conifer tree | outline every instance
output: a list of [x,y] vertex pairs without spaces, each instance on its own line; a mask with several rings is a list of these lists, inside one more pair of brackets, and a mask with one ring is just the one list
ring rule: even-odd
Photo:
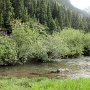
[[27,22],[29,19],[27,8],[25,6],[22,16],[22,22]]
[[58,15],[59,14],[57,18],[59,23],[59,25],[61,29],[61,31],[64,27],[64,20],[63,16],[64,18],[63,14],[64,16],[62,9],[62,7],[60,7],[59,11]]
[[41,24],[46,24],[47,11],[46,4],[45,6],[45,1],[43,0],[41,0],[40,5],[39,9],[40,7],[39,15],[39,20]]
[[34,15],[34,3],[32,3],[36,0],[24,0],[25,6],[27,9],[29,16],[29,17],[33,17]]
[[54,20],[56,17],[58,17],[59,12],[59,8],[57,3],[55,1],[52,6],[52,16]]
[[56,30],[56,25],[54,20],[53,19],[50,21],[49,30],[51,34]]
[[3,24],[3,2],[4,1],[0,0],[0,28],[2,28]]
[[10,34],[12,32],[11,23],[10,22],[12,21],[13,17],[13,11],[12,2],[11,4],[10,0],[3,0],[3,20],[4,26],[7,30],[7,34]]
[[72,26],[71,24],[72,28],[77,29],[79,29],[80,22],[78,14],[74,13],[72,15],[71,21],[72,19]]
[[65,15],[64,13],[65,17],[64,21],[65,20],[64,22],[64,26],[67,27],[71,27],[70,23],[71,25],[71,18],[70,20],[71,17],[70,12],[67,10],[65,10]]
[[49,27],[50,26],[50,22],[51,22],[53,18],[52,17],[50,6],[50,4],[48,4],[47,9],[47,26]]

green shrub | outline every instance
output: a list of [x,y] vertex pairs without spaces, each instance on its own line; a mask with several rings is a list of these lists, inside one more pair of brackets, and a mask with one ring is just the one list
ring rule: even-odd
[[46,47],[44,45],[45,38],[44,40],[45,35],[43,38],[43,35],[40,35],[39,32],[33,31],[28,28],[23,28],[25,27],[22,28],[18,30],[14,30],[12,36],[12,37],[15,41],[17,45],[17,50],[18,52],[17,53],[19,61],[24,63],[25,62],[28,60],[37,60],[35,61],[42,60],[47,60],[48,57],[46,51]]
[[60,33],[56,33],[51,36],[48,36],[47,45],[48,50],[49,52],[48,53],[50,58],[55,58],[64,56],[68,54],[69,52],[69,50],[67,46],[67,43],[63,41],[64,40],[60,37]]
[[81,55],[82,54],[84,49],[84,45],[83,41],[84,33],[80,32],[79,30],[69,29],[63,29],[65,30],[61,31],[60,36],[63,40],[63,41],[67,43],[69,50],[68,56],[69,55]]
[[42,61],[40,62],[44,61],[47,61],[48,59],[48,57],[47,52],[48,52],[47,48],[45,44],[46,41],[45,38],[44,38],[40,36],[40,37],[37,38],[36,42],[34,42],[34,44],[32,46],[33,50],[32,51],[33,60],[38,61]]
[[[21,62],[23,63],[26,62],[28,53],[29,54],[31,55],[32,47],[30,48],[31,45],[32,45],[33,42],[34,42],[33,35],[32,34],[34,33],[31,30],[28,30],[26,29],[26,30],[24,30],[24,27],[17,30],[15,30],[13,31],[12,38],[13,38],[13,40],[15,40],[16,43],[17,44],[17,55],[19,60],[18,62]],[[27,30],[27,31],[26,30]],[[31,50],[30,50],[31,49]]]
[[0,36],[0,65],[4,65],[15,64],[17,61],[17,57],[16,44],[14,41],[7,36]]
[[88,33],[84,35],[84,55],[90,55],[90,33]]
[[84,33],[80,32],[79,30],[69,29],[65,29],[59,33],[55,33],[52,35],[48,35],[47,46],[47,47],[49,50],[49,55],[51,58],[64,57],[72,57],[82,55],[84,50],[84,44],[83,40],[84,36]]
[[88,33],[84,35],[84,47],[87,47],[90,51],[90,33]]
[[4,65],[20,63],[24,63],[31,60],[36,62],[37,61],[43,62],[49,60],[56,58],[69,57],[75,57],[83,54],[83,52],[86,56],[87,54],[90,55],[90,35],[89,33],[85,34],[82,32],[78,30],[72,29],[65,29],[60,32],[55,32],[51,35],[52,34],[47,34],[45,30],[45,27],[38,25],[38,23],[34,24],[34,23],[32,24],[33,26],[31,29],[27,22],[22,24],[21,23],[21,22],[17,20],[12,23],[12,25],[14,30],[13,31],[11,36],[0,36],[0,65]]

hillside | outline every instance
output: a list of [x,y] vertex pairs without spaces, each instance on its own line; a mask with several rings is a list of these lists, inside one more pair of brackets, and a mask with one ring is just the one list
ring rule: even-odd
[[67,8],[68,8],[73,11],[75,11],[75,12],[85,16],[89,16],[89,14],[85,8],[85,10],[81,10],[73,6],[70,2],[70,0],[56,0],[61,4],[62,4]]
[[[12,28],[11,21],[12,23],[14,19],[20,19],[22,23],[27,22],[28,22],[30,18],[35,19],[40,23],[43,25],[47,26],[48,27],[48,31],[51,33],[53,33],[55,31],[60,31],[66,27],[70,27],[76,29],[81,29],[86,31],[87,33],[90,29],[89,28],[90,25],[89,20],[90,22],[89,17],[86,17],[87,13],[85,13],[78,9],[72,6],[68,0],[60,0],[62,1],[56,0],[57,1],[53,0],[48,1],[46,0],[47,1],[41,0],[24,0],[20,1],[16,0],[11,0],[5,1],[7,0],[1,0],[0,3],[0,13],[1,11],[0,16],[0,28],[4,28],[7,34],[11,34],[12,32]],[[3,3],[5,4],[2,4]]]

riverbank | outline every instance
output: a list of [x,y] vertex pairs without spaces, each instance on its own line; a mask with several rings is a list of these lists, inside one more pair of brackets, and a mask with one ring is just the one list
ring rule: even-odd
[[21,79],[13,78],[9,78],[5,77],[7,78],[3,77],[5,78],[0,78],[0,90],[90,90],[90,78],[82,78],[72,79],[60,80],[54,79],[40,78],[26,79],[28,78],[24,79],[26,78]]

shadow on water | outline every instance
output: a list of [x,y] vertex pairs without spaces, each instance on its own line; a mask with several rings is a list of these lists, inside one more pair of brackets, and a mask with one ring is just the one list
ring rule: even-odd
[[90,77],[90,57],[81,57],[83,58],[73,59],[67,59],[63,60],[65,59],[59,60],[59,59],[55,61],[57,62],[41,63],[31,63],[23,65],[15,66],[10,66],[0,67],[0,76],[10,76],[8,77],[12,76],[20,78],[25,77],[23,78],[28,77],[28,78],[37,77],[41,77],[56,78],[69,78],[84,77]]

